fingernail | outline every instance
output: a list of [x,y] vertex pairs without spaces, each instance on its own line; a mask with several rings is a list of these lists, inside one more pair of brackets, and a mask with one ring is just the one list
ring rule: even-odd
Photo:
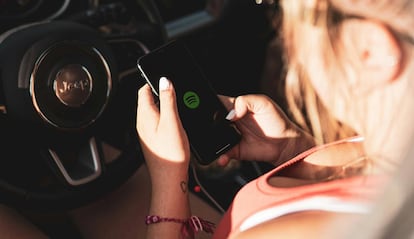
[[161,91],[166,90],[170,87],[170,83],[169,80],[165,77],[161,77],[159,81],[159,90]]
[[236,113],[234,109],[233,109],[230,111],[229,112],[225,118],[228,120],[231,120],[235,117]]

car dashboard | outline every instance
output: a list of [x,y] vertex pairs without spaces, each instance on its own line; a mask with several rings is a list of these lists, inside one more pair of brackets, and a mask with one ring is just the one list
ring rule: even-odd
[[[136,61],[139,57],[167,42],[179,38],[186,42],[205,71],[213,86],[219,94],[233,96],[249,93],[261,93],[260,82],[262,76],[267,46],[275,34],[267,14],[275,9],[273,1],[258,3],[248,0],[124,0],[1,0],[0,5],[0,106],[2,130],[1,148],[5,158],[1,164],[1,190],[5,192],[4,202],[19,206],[44,209],[74,208],[93,201],[122,184],[144,161],[140,153],[135,130],[136,91],[145,82],[137,71]],[[228,207],[232,198],[241,186],[270,169],[269,165],[255,163],[235,162],[224,168],[213,166],[196,166],[191,169],[191,190],[205,200],[221,210]],[[84,74],[106,74],[109,80],[104,84],[93,82],[102,92],[91,88],[92,82],[75,82],[70,86],[79,90],[78,94],[86,94],[84,101],[90,104],[90,108],[72,107],[78,103],[59,95],[55,89],[57,84],[46,72],[47,66],[56,76],[64,69],[63,65],[69,65],[69,72],[74,68]],[[59,63],[60,71],[52,66],[62,54],[68,54],[72,59]],[[105,67],[95,65],[96,61],[105,59],[107,51],[111,60],[104,62],[110,70],[105,73]],[[76,68],[74,61],[82,61],[81,67]],[[44,74],[46,80],[36,80],[32,80]],[[75,163],[85,159],[88,165]],[[91,87],[89,92],[80,92],[86,87]],[[92,57],[90,61],[83,62],[87,57]],[[94,108],[96,102],[102,107]],[[91,33],[90,28],[100,34]],[[37,53],[39,57],[30,58]]]

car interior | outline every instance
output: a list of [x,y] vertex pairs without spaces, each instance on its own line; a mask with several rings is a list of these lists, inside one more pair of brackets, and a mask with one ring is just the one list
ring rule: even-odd
[[[277,6],[273,1],[257,2],[246,0],[203,0],[199,1],[155,0],[25,0],[21,1],[5,0],[0,2],[0,123],[2,159],[0,169],[0,187],[2,203],[18,208],[43,211],[55,211],[71,209],[86,205],[122,185],[144,162],[140,150],[135,126],[137,90],[146,82],[138,71],[136,63],[139,57],[174,39],[181,39],[186,43],[217,93],[232,96],[247,93],[265,92],[262,82],[269,42],[276,36],[269,16],[277,13]],[[269,164],[236,162],[224,168],[213,165],[193,165],[191,170],[190,189],[203,200],[222,212],[228,207],[234,195],[241,186],[270,169]]]
[[[144,162],[141,152],[135,127],[137,91],[145,82],[136,65],[138,58],[172,40],[181,39],[186,43],[217,93],[232,96],[248,93],[266,93],[284,106],[283,96],[280,92],[281,86],[277,80],[282,66],[277,46],[271,44],[277,36],[272,18],[278,11],[277,1],[225,0],[1,0],[0,6],[0,147],[2,154],[0,162],[0,182],[1,202],[18,208],[50,212],[76,208],[89,204],[122,185]],[[270,165],[254,162],[239,162],[231,162],[227,167],[193,164],[190,170],[190,189],[205,202],[223,212],[229,206],[234,195],[244,184],[271,169]],[[269,67],[269,57],[273,65]]]

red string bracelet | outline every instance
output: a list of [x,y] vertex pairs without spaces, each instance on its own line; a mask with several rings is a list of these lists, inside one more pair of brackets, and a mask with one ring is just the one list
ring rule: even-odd
[[155,215],[148,215],[150,216],[146,216],[145,222],[147,226],[148,225],[156,223],[165,222],[170,222],[179,223],[183,225],[182,230],[185,235],[193,235],[198,232],[200,231],[204,231],[207,233],[213,233],[215,228],[215,224],[209,221],[203,219],[196,216],[191,216],[190,218],[186,219],[180,219],[174,218],[162,217]]

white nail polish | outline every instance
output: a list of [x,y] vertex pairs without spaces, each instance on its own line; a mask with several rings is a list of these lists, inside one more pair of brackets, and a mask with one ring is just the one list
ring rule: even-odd
[[170,83],[169,80],[165,77],[161,77],[159,81],[159,90],[161,91],[166,90],[170,87]]
[[229,112],[225,118],[228,120],[231,120],[235,117],[236,113],[234,109],[233,109],[230,111]]

